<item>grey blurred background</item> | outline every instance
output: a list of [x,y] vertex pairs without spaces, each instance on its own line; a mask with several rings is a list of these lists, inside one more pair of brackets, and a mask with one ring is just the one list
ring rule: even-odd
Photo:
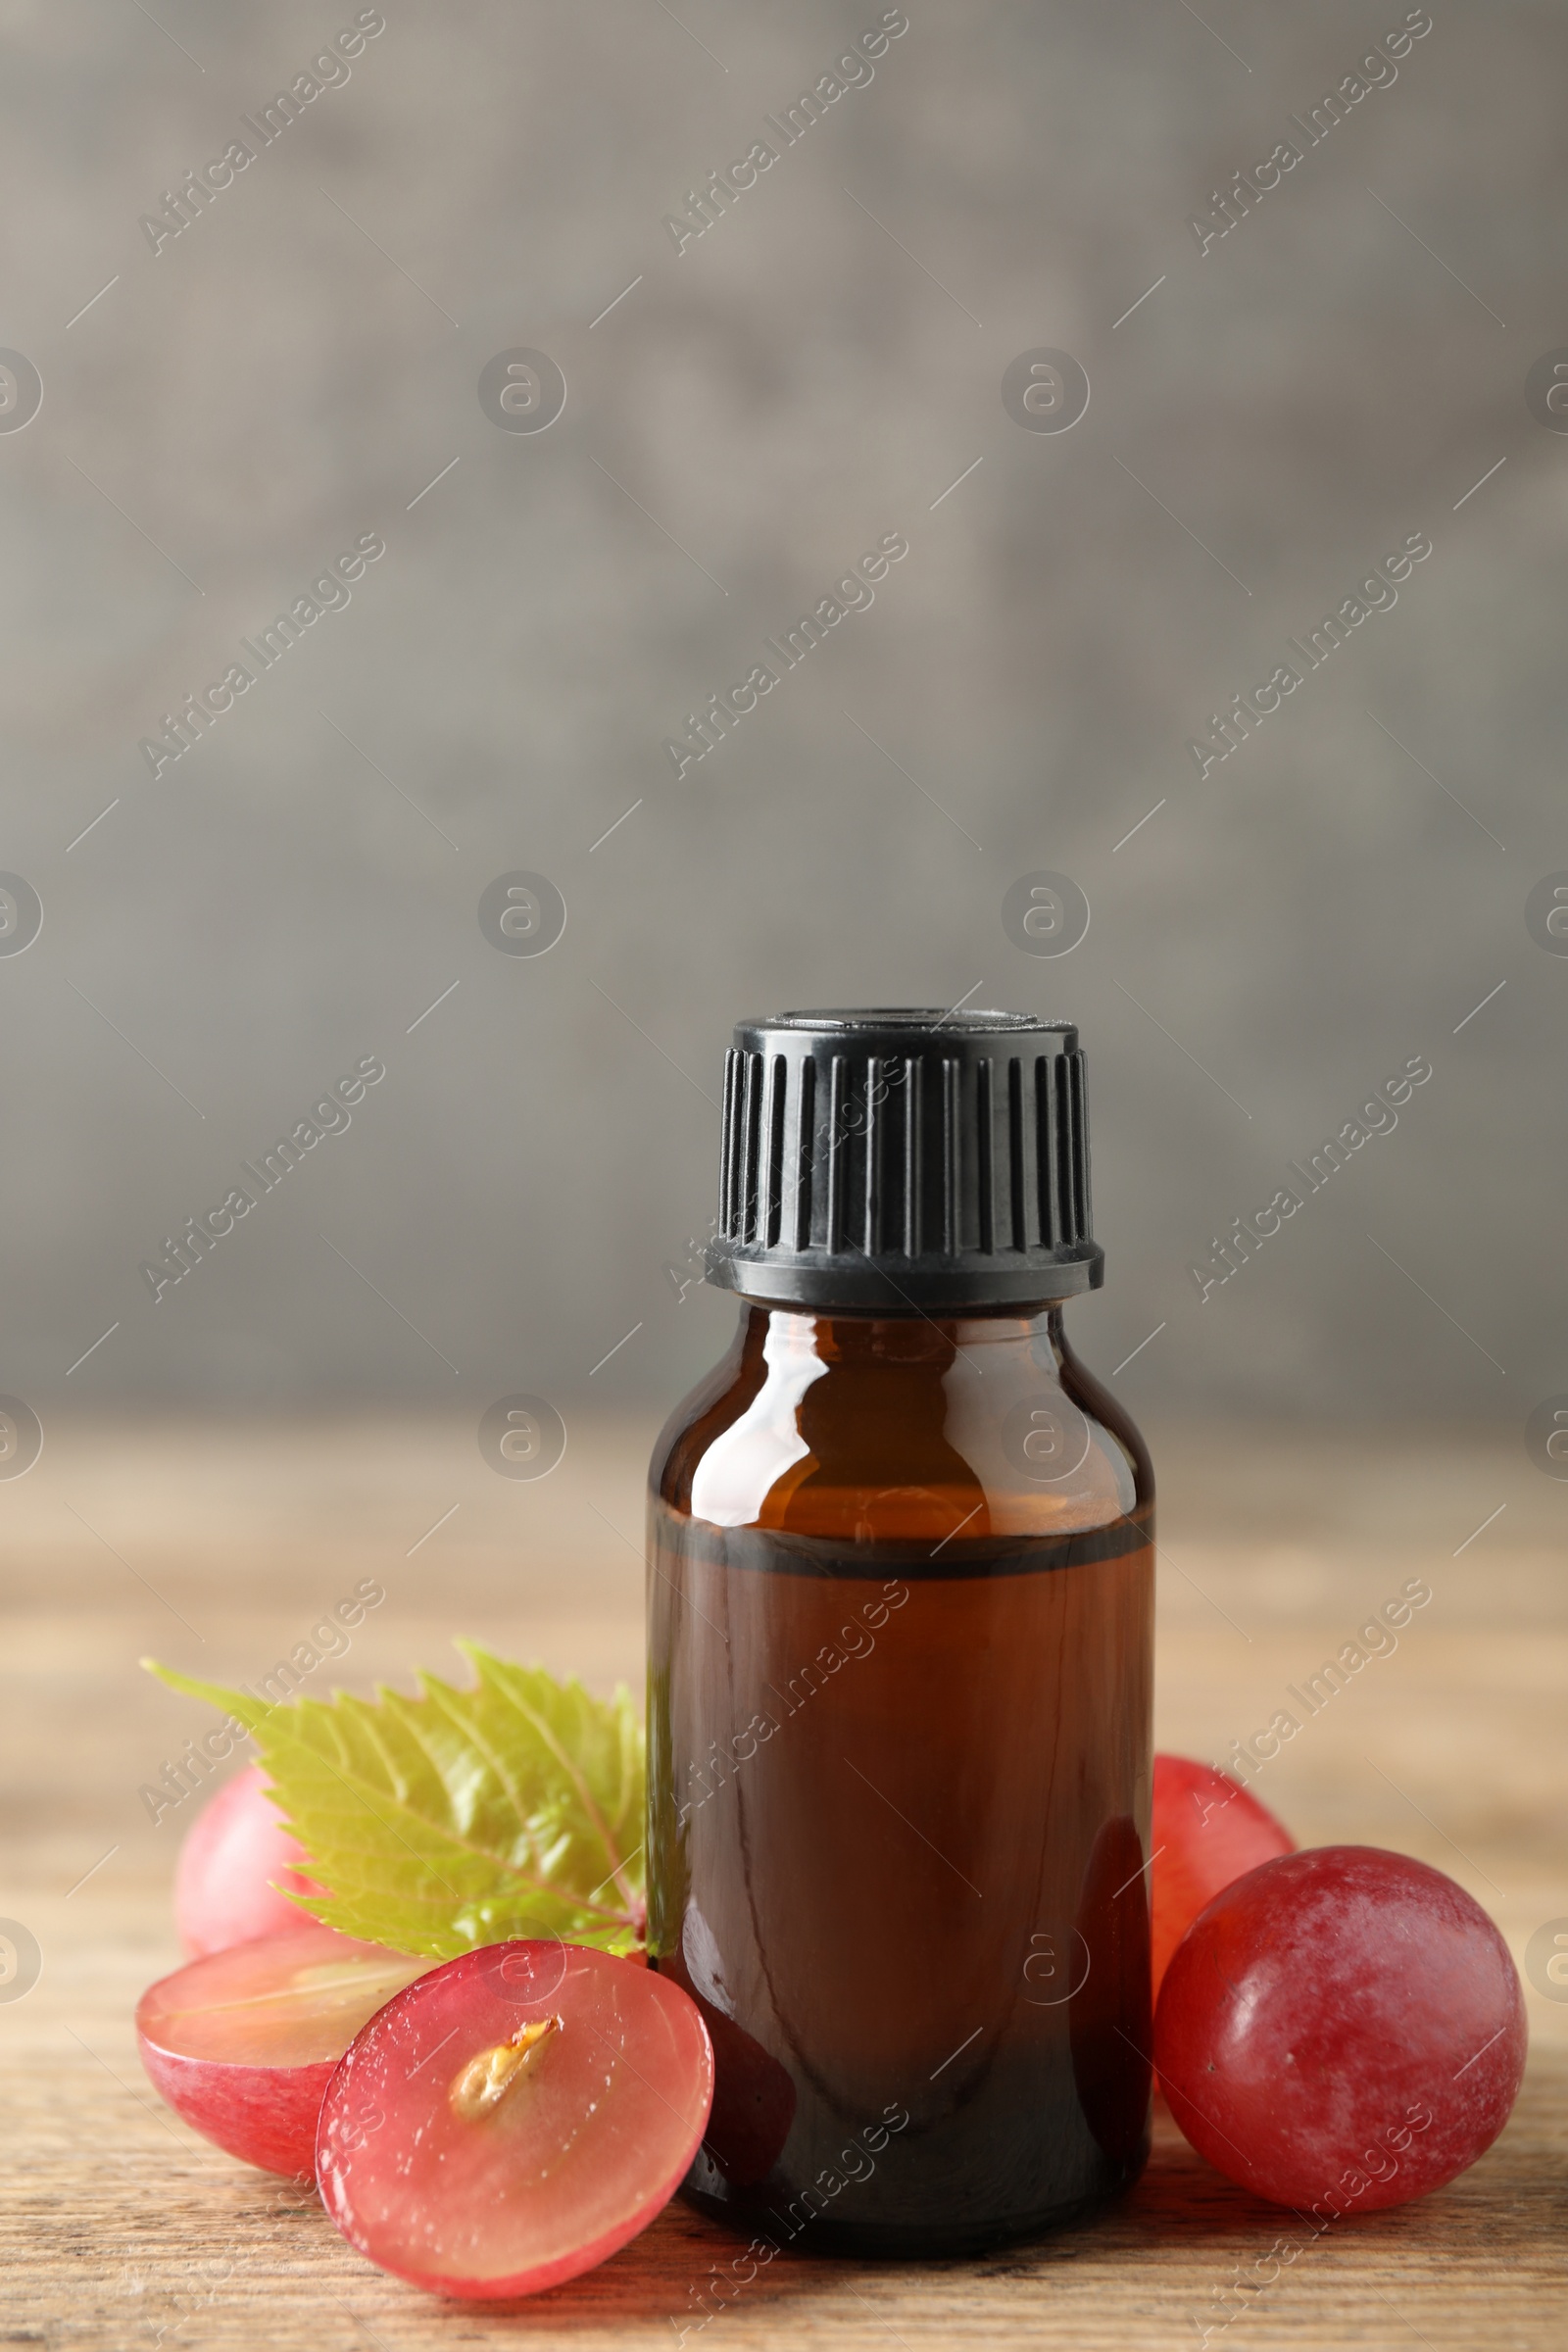
[[[0,1387],[50,1413],[195,1404],[248,1411],[377,1399],[479,1413],[509,1391],[640,1407],[672,1402],[725,1342],[732,1303],[686,1282],[713,1199],[721,1054],[736,1016],[813,1003],[997,1004],[1077,1018],[1090,1055],[1103,1294],[1073,1316],[1085,1352],[1117,1380],[1134,1410],[1486,1419],[1513,1427],[1568,1378],[1561,1329],[1564,959],[1526,929],[1529,892],[1568,863],[1564,764],[1568,443],[1526,405],[1526,371],[1568,338],[1568,24],[1556,7],[1434,0],[1431,31],[1206,252],[1189,224],[1407,18],[1398,1],[1071,0],[1037,8],[908,0],[908,27],[708,230],[677,247],[664,219],[747,150],[884,12],[815,0],[485,0],[449,12],[386,0],[383,28],[268,147],[241,126],[362,15],[352,4],[12,0],[0,178],[9,248],[0,341],[41,375],[38,415],[0,438],[8,697],[0,861],[40,895],[42,932],[0,964],[6,1310]],[[387,1075],[229,1237],[155,1303],[138,1269],[366,1055]],[[1236,1279],[1201,1301],[1190,1266],[1412,1056],[1433,1078]],[[677,777],[663,744],[889,532],[910,552],[711,755]],[[1434,552],[1233,757],[1200,778],[1187,743],[1415,532]],[[187,754],[153,777],[138,746],[366,532],[387,552]],[[485,886],[519,868],[549,877],[569,917],[548,956],[500,954],[478,924]],[[1070,956],[1029,954],[1002,924],[1008,886],[1040,868],[1072,876],[1094,913]],[[1000,392],[1008,363],[1041,347],[1071,354],[1093,392],[1071,431],[1022,430]],[[550,355],[568,394],[548,431],[501,430],[476,391],[486,362],[519,347]],[[156,254],[139,220],[237,136],[256,159]]]

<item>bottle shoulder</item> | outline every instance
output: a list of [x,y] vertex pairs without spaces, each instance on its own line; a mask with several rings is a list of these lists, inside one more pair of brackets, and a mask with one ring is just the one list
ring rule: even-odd
[[763,1368],[744,1363],[738,1344],[696,1384],[672,1410],[657,1437],[649,1465],[650,1494],[678,1508],[686,1507],[693,1475],[708,1450],[742,1415],[763,1383]]
[[845,1347],[807,1331],[742,1331],[732,1351],[672,1414],[655,1448],[650,1477],[652,1495],[671,1512],[721,1527],[751,1527],[850,1540],[944,1541],[1006,1535],[1050,1537],[1082,1532],[1149,1512],[1153,1500],[1153,1473],[1145,1442],[1118,1401],[1071,1353],[1055,1317],[1051,1330],[961,1326],[946,1346],[907,1326],[881,1348],[858,1334]]

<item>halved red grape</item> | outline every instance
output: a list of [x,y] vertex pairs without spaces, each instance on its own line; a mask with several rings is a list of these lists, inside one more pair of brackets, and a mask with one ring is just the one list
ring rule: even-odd
[[1152,1847],[1152,1988],[1156,1997],[1171,1956],[1193,1920],[1223,1887],[1263,1862],[1295,1849],[1295,1840],[1273,1815],[1239,1783],[1214,1768],[1184,1757],[1157,1753],[1153,1760]]
[[512,2298],[550,2287],[605,2260],[644,2228],[665,2204],[693,2160],[711,2107],[713,2069],[709,2037],[694,2002],[666,1978],[592,1949],[529,1939],[478,1948],[435,1969],[391,2000],[356,2038],[334,2076],[321,2110],[316,2163],[325,2209],[351,2244],[380,2266],[426,2288],[462,2297]]
[[1527,2030],[1520,1982],[1501,1935],[1478,1903],[1446,1875],[1398,1853],[1342,1845],[1294,1853],[1265,1863],[1215,1896],[1179,1945],[1166,1974],[1154,2020],[1154,2060],[1177,2124],[1194,2146],[1231,2180],[1272,2201],[1329,2218],[1401,2204],[1452,2180],[1489,2148],[1508,2117],[1523,2074]]
[[296,1866],[306,1858],[270,1794],[270,1785],[261,1765],[253,1763],[231,1778],[203,1806],[184,1837],[176,1865],[174,1903],[176,1926],[185,1950],[195,1956],[267,1936],[290,1933],[307,1920],[287,1892],[314,1892],[311,1883]]
[[357,2033],[382,2004],[423,1971],[429,1963],[351,1939],[304,1918],[289,1934],[258,1939],[199,1958],[152,1985],[137,2005],[136,2026],[142,2062],[156,2089],[177,2113],[219,2146],[265,2170],[292,2177],[311,2176],[319,2107],[335,2067]]

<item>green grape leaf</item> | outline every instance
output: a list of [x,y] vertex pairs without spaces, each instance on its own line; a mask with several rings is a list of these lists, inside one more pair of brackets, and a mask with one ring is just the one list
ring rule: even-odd
[[253,1732],[282,1816],[306,1852],[305,1874],[323,1891],[319,1897],[294,1896],[301,1908],[345,1934],[434,1961],[512,1936],[548,1935],[620,1953],[640,1946],[643,1912],[644,1746],[641,1726],[623,1688],[608,1702],[595,1699],[578,1683],[496,1658],[473,1642],[458,1642],[478,1679],[464,1690],[422,1672],[415,1698],[380,1688],[373,1702],[344,1694],[278,1704],[143,1661],[168,1686],[212,1703]]

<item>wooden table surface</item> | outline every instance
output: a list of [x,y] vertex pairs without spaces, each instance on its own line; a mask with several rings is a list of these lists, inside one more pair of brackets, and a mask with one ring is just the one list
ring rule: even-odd
[[[0,1498],[6,1572],[0,1695],[6,1748],[4,1913],[37,1936],[43,1974],[25,1997],[0,2001],[5,2186],[0,2222],[0,2344],[279,2348],[672,2344],[685,2327],[707,2347],[994,2344],[1084,2348],[1262,2345],[1561,2349],[1568,2341],[1567,2003],[1527,1985],[1534,2047],[1524,2095],[1498,2145],[1457,2184],[1408,2209],[1345,2222],[1284,2267],[1275,2248],[1291,2218],[1241,2196],[1187,2149],[1162,2112],[1148,2176],[1126,2202],[1088,2227],[985,2260],[899,2267],[780,2257],[698,2336],[694,2298],[734,2243],[677,2202],[624,2252],[579,2282],[503,2311],[439,2302],[374,2271],[348,2250],[311,2198],[220,2156],[161,2107],[141,2076],[129,2020],[139,1990],[178,1961],[168,1899],[180,1815],[153,1827],[136,1794],[205,1716],[137,1670],[143,1652],[220,1678],[254,1679],[364,1576],[388,1592],[330,1675],[353,1689],[455,1665],[447,1640],[460,1631],[605,1689],[641,1676],[641,1484],[649,1428],[573,1419],[566,1460],[538,1486],[499,1480],[479,1458],[470,1423],[379,1422],[73,1426]],[[1521,1965],[1533,1932],[1568,1914],[1568,1591],[1563,1572],[1568,1489],[1538,1475],[1519,1445],[1462,1436],[1400,1440],[1152,1430],[1162,1484],[1158,1744],[1214,1759],[1254,1730],[1411,1575],[1430,1583],[1434,1601],[1285,1750],[1258,1787],[1304,1843],[1350,1839],[1398,1847],[1449,1871],[1497,1917]]]

